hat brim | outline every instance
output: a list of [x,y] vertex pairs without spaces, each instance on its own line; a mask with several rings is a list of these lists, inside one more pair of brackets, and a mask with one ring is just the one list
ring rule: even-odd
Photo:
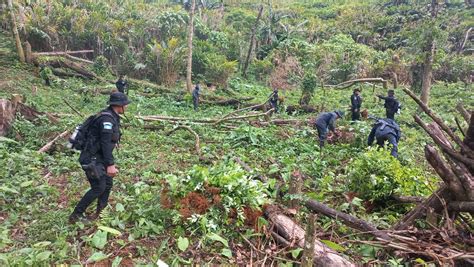
[[123,106],[130,104],[131,102],[130,100],[126,100],[124,103],[123,101],[117,102],[114,101],[110,102],[109,100],[108,104],[110,105]]

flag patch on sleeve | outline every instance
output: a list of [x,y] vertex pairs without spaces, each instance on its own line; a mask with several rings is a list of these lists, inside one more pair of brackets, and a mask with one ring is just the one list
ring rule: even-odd
[[113,126],[114,125],[110,122],[104,122],[103,124],[103,128],[106,130],[111,130]]

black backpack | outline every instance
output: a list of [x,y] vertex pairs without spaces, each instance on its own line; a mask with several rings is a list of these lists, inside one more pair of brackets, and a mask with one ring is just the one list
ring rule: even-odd
[[112,114],[108,112],[100,112],[100,113],[93,115],[89,116],[83,123],[77,126],[74,132],[69,139],[69,143],[68,147],[76,150],[83,151],[91,140],[91,132],[90,130],[96,120],[102,116],[109,116],[113,118]]

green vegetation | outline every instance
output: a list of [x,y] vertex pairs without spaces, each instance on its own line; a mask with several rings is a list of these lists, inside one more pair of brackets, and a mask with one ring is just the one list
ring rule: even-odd
[[[132,83],[129,96],[133,101],[123,119],[123,138],[120,148],[114,152],[120,172],[115,179],[109,205],[99,219],[90,225],[68,225],[68,216],[89,185],[77,160],[78,154],[65,147],[66,140],[61,140],[48,154],[36,151],[61,132],[73,128],[84,120],[65,105],[65,100],[85,116],[98,111],[105,106],[108,96],[99,93],[115,86],[95,80],[55,77],[50,87],[45,85],[35,65],[21,63],[16,59],[14,41],[7,30],[0,31],[0,98],[9,99],[13,93],[24,95],[26,104],[40,111],[56,114],[61,120],[53,124],[46,115],[33,122],[18,115],[8,136],[0,139],[0,266],[45,266],[53,264],[82,264],[100,262],[114,266],[144,265],[155,266],[159,259],[173,266],[188,264],[249,264],[252,246],[270,254],[274,263],[284,266],[299,260],[300,249],[276,249],[261,211],[266,204],[285,202],[290,199],[310,198],[370,222],[383,230],[390,227],[413,206],[390,200],[391,195],[427,196],[438,188],[439,179],[424,159],[423,146],[431,141],[413,121],[412,115],[417,112],[417,105],[397,87],[394,92],[404,107],[397,117],[402,130],[398,161],[391,157],[388,151],[367,147],[366,142],[372,123],[369,119],[351,124],[349,114],[338,122],[339,129],[352,136],[350,140],[329,144],[320,153],[316,131],[308,123],[301,126],[264,126],[242,122],[222,127],[186,122],[200,136],[202,158],[196,154],[193,135],[185,130],[166,135],[176,124],[169,122],[146,122],[134,116],[155,115],[182,117],[193,119],[220,118],[234,110],[232,106],[202,104],[198,112],[193,111],[189,94],[185,93],[186,28],[189,13],[180,1],[16,1],[24,10],[23,35],[35,51],[94,49],[96,57],[88,69],[111,81],[119,74],[160,84],[169,91],[165,93],[153,87]],[[474,10],[458,0],[441,9],[436,19],[431,19],[425,1],[319,1],[271,1],[272,5],[264,4],[264,14],[257,30],[257,44],[247,80],[240,76],[248,48],[250,33],[256,18],[259,1],[227,1],[223,10],[217,1],[209,1],[197,11],[193,47],[193,80],[218,86],[216,90],[203,86],[203,95],[225,97],[254,97],[251,102],[263,103],[273,88],[278,88],[285,105],[308,104],[326,111],[349,108],[352,87],[342,90],[327,87],[353,78],[382,77],[388,80],[396,73],[400,84],[414,88],[419,80],[410,69],[420,63],[427,32],[434,28],[438,50],[433,65],[435,82],[431,91],[430,106],[449,126],[456,127],[454,106],[460,101],[472,110],[474,103],[471,77],[474,61],[471,55],[458,51],[468,28],[474,26]],[[378,260],[381,265],[413,264],[424,260],[388,254],[382,259],[377,253],[381,248],[354,241],[367,239],[340,222],[319,215],[316,227],[325,243],[349,256],[353,262],[362,263]],[[376,94],[385,94],[385,88],[361,83],[363,105],[371,114],[382,117],[386,112]],[[297,171],[304,174],[303,196],[288,195],[292,174]],[[317,114],[286,113],[282,110],[272,118],[310,120]],[[303,207],[296,211],[295,220],[304,225],[308,210]],[[234,161],[236,156],[253,168],[250,173]],[[7,13],[0,9],[0,19],[7,19]],[[268,178],[266,182],[259,181],[258,175]],[[158,129],[142,127],[151,124]]]

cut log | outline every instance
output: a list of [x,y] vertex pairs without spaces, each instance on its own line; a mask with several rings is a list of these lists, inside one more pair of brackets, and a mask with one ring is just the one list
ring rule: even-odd
[[57,136],[56,137],[41,148],[37,151],[40,153],[43,153],[49,151],[57,141],[61,139],[66,137],[70,132],[68,129]]
[[474,202],[463,202],[453,201],[448,204],[448,209],[455,211],[465,212],[469,212],[473,213],[474,211]]
[[458,178],[451,169],[449,165],[442,159],[438,152],[434,147],[430,145],[425,145],[425,156],[427,160],[434,169],[443,180],[447,186],[450,191],[455,195],[457,200],[463,200],[467,199],[466,193],[463,186]]
[[[305,240],[305,230],[302,228],[290,218],[282,214],[277,207],[273,205],[268,205],[264,212],[265,216],[274,227],[277,233],[291,243],[293,242],[301,248],[304,248]],[[316,239],[314,242],[314,264],[317,266],[355,266],[355,264],[346,259],[342,256],[328,247],[320,241]]]
[[0,99],[0,136],[6,136],[9,132],[12,124],[15,118],[16,111],[16,107],[11,101],[4,99]]
[[286,108],[286,112],[289,113],[299,112],[302,113],[315,113],[320,112],[321,109],[317,107],[308,105],[288,105]]
[[407,204],[414,203],[420,203],[424,201],[425,199],[424,197],[412,196],[405,196],[393,195],[390,197],[400,203],[409,203]]
[[84,79],[89,79],[89,78],[81,74],[77,73],[73,73],[67,72],[57,68],[51,68],[53,74],[59,77],[72,77]]
[[384,232],[379,230],[374,226],[363,220],[357,218],[348,214],[340,212],[314,200],[308,200],[305,204],[311,211],[319,213],[325,215],[334,219],[342,221],[346,225],[357,230],[368,233],[381,239],[388,241],[392,239]]

